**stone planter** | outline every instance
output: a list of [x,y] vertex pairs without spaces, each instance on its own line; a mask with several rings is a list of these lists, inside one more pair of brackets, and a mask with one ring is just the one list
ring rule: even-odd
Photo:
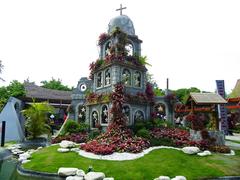
[[[216,139],[216,145],[225,145],[225,136],[223,131],[220,131],[208,130],[209,136]],[[200,141],[202,140],[201,131],[198,131],[190,129],[190,139],[196,141]]]

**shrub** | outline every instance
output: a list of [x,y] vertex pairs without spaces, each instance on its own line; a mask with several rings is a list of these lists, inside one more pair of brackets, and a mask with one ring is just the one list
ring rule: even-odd
[[66,134],[79,133],[80,131],[80,123],[79,125],[76,121],[72,120],[67,120],[66,124],[64,126],[64,134]]
[[95,138],[101,134],[101,131],[97,130],[94,130],[90,132],[89,135],[89,139],[91,140]]
[[162,146],[160,145],[165,146],[176,146],[175,142],[171,139],[169,138],[151,138],[150,141],[150,145],[153,146]]
[[170,122],[159,119],[158,119],[156,120],[155,121],[155,126],[159,128],[164,128],[169,127],[170,128],[174,127],[172,123]]
[[21,112],[27,117],[25,124],[25,126],[27,131],[30,135],[31,136],[29,137],[34,139],[41,135],[45,133],[50,133],[50,129],[51,129],[47,124],[47,113],[53,113],[55,109],[46,102],[38,103],[33,102],[35,103],[30,104],[30,106],[26,109]]
[[89,124],[84,123],[80,123],[79,126],[79,131],[82,132],[87,132],[89,129]]
[[134,132],[135,133],[139,131],[141,129],[145,128],[144,122],[142,121],[136,121],[136,123],[135,123],[133,128]]
[[87,141],[88,139],[88,133],[84,132],[80,133],[77,133],[66,135],[59,136],[57,137],[52,140],[52,144],[59,143],[63,140],[67,140],[72,141],[76,143],[83,143]]
[[149,131],[147,129],[143,128],[144,129],[139,129],[141,130],[137,131],[136,135],[143,138],[150,139],[151,136],[150,135]]

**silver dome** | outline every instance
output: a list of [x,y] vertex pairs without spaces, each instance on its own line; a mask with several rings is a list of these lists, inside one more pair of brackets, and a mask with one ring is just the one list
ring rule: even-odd
[[135,35],[135,30],[133,24],[133,23],[129,17],[125,15],[121,15],[116,17],[112,19],[111,19],[108,25],[108,31],[109,35],[116,27],[119,27],[121,30],[129,35]]

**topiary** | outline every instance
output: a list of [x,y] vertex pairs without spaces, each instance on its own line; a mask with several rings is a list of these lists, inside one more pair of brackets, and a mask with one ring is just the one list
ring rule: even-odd
[[69,134],[76,133],[80,132],[80,126],[76,121],[72,120],[67,120],[67,121],[64,126],[64,131],[63,129],[64,134]]

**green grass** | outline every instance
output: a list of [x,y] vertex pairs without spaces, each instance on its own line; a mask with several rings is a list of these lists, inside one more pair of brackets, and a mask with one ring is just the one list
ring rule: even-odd
[[5,142],[4,147],[6,147],[19,143],[16,141],[7,141],[9,142]]
[[94,160],[82,157],[75,152],[63,153],[56,152],[59,146],[50,146],[52,147],[45,148],[32,155],[32,161],[23,165],[24,168],[44,172],[52,172],[56,173],[59,167],[75,167],[87,171],[89,165],[93,166],[94,171],[100,171],[105,173],[109,177],[113,177],[117,180],[148,180],[153,179],[161,175],[166,175],[174,178],[177,175],[184,175],[188,180],[193,179],[216,177],[227,175],[240,175],[240,151],[236,151],[236,156],[227,156],[219,154],[215,154],[207,157],[199,157],[195,155],[187,155],[180,151],[168,149],[163,149],[155,150],[139,159],[128,161],[114,161]]
[[236,140],[232,140],[226,139],[226,141],[228,141],[240,144],[240,141]]

